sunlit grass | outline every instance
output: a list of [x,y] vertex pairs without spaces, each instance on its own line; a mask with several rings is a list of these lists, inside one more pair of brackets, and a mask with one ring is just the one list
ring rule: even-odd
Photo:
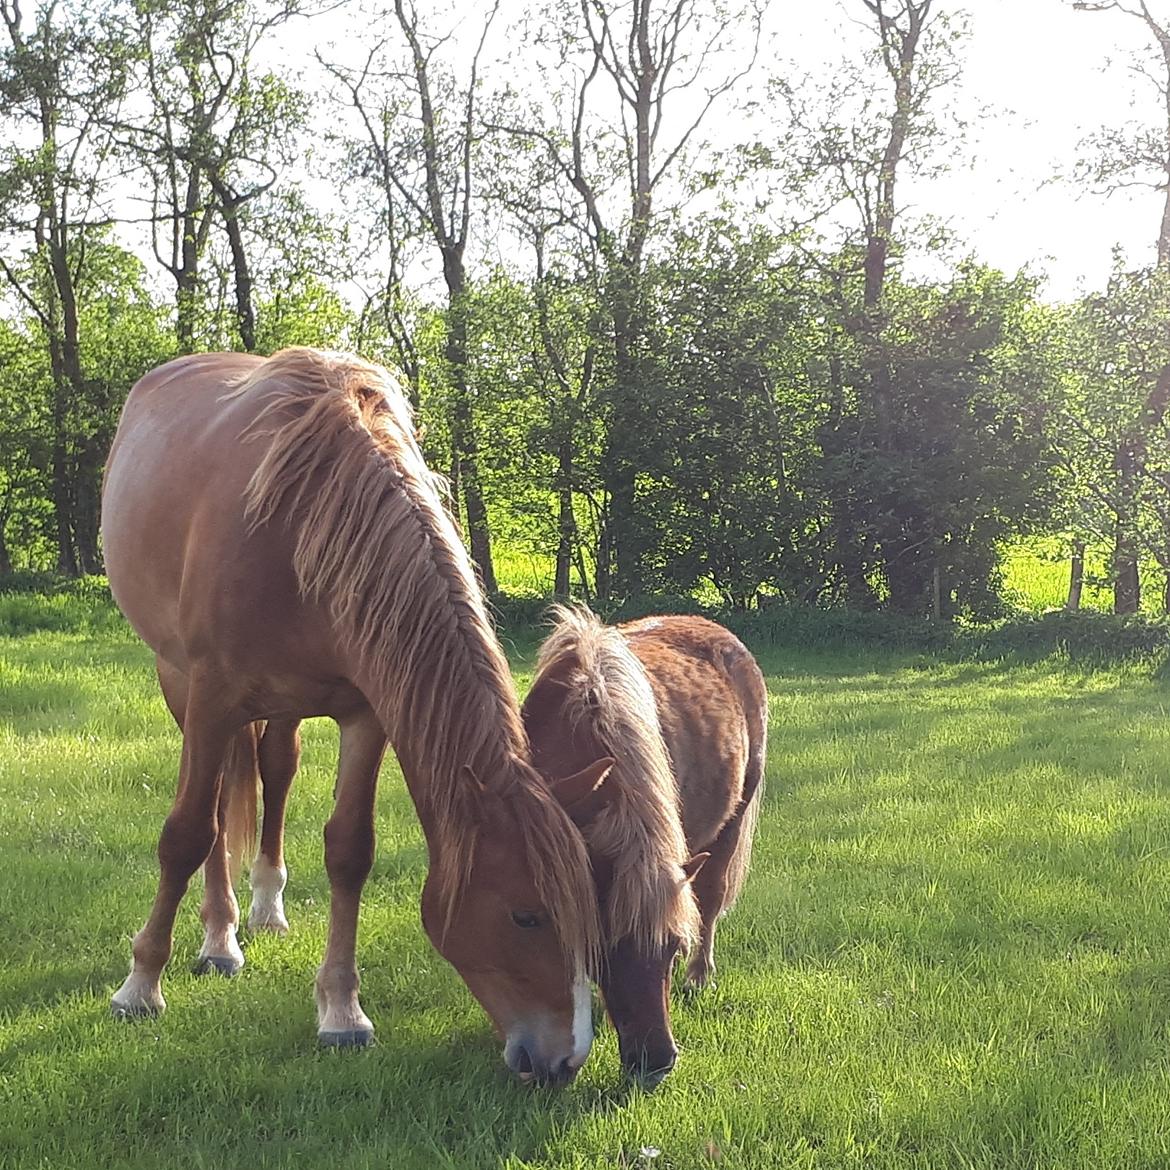
[[[1010,608],[1036,613],[1062,608],[1067,601],[1071,574],[1071,552],[1066,542],[1053,539],[1037,539],[1005,548],[1002,555],[1003,595]],[[1111,612],[1113,604],[1113,591],[1109,548],[1102,543],[1087,547],[1081,601],[1081,609]],[[1164,613],[1163,592],[1166,575],[1151,558],[1140,566],[1143,612],[1152,615]]]
[[[366,1004],[381,1042],[367,1053],[318,1053],[310,989],[328,914],[319,832],[328,810],[337,739],[328,724],[312,724],[290,814],[289,939],[251,939],[244,974],[230,982],[189,974],[200,937],[195,895],[183,905],[162,1020],[118,1026],[106,1008],[155,889],[154,842],[172,795],[178,740],[157,694],[147,653],[125,633],[97,637],[52,633],[0,640],[0,1166],[7,1167],[711,1167],[1158,1167],[1170,1164],[1170,907],[1170,733],[1165,688],[1134,669],[1083,673],[1053,664],[1016,667],[771,651],[763,658],[772,698],[768,791],[754,870],[740,906],[720,927],[718,987],[674,1007],[681,1064],[654,1096],[622,1081],[612,1034],[604,1028],[582,1077],[562,1093],[531,1092],[507,1078],[487,1022],[417,926],[417,898],[426,856],[396,767],[385,767],[378,808],[379,856],[364,902],[360,948]],[[530,666],[530,641],[522,639],[521,685]]]

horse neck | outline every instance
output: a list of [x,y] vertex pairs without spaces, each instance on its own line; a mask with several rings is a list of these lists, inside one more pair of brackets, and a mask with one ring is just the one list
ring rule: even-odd
[[679,867],[688,856],[678,806],[664,797],[675,795],[675,786],[659,776],[650,790],[646,783],[653,778],[625,756],[620,744],[603,738],[598,726],[599,712],[582,698],[589,686],[574,678],[574,659],[547,661],[534,683],[524,707],[525,726],[531,740],[535,765],[547,777],[571,774],[600,756],[613,755],[619,759],[610,779],[610,802],[584,830],[601,899],[607,906],[611,929],[633,930],[637,943],[660,945],[671,931],[689,942],[697,929],[697,912],[690,887],[679,888]]
[[438,822],[458,816],[470,806],[460,798],[462,788],[475,782],[465,769],[469,769],[480,783],[500,778],[500,774],[532,758],[503,652],[491,640],[487,630],[477,623],[436,627],[422,648],[416,643],[400,657],[391,646],[377,660],[391,664],[391,672],[363,661],[358,684],[388,732],[428,841],[432,839]]

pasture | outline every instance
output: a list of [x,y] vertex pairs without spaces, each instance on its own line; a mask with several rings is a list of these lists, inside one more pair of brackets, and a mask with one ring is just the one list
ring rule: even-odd
[[[613,1032],[603,1025],[584,1072],[564,1091],[529,1089],[509,1078],[485,1016],[423,937],[416,908],[426,855],[412,809],[392,761],[382,770],[378,856],[363,904],[359,949],[364,1004],[379,1032],[371,1051],[323,1052],[316,1048],[311,978],[323,947],[328,898],[320,845],[336,748],[331,726],[311,723],[289,814],[289,938],[246,941],[247,968],[233,981],[190,974],[201,934],[194,888],[179,913],[175,956],[164,983],[170,1010],[158,1021],[114,1023],[107,1008],[156,887],[155,841],[172,796],[179,739],[158,695],[147,651],[99,606],[39,615],[32,600],[10,620],[58,627],[0,639],[0,1167],[495,1167],[777,1168],[782,1167],[1164,1167],[1170,1160],[1170,740],[1166,685],[1139,666],[1085,671],[1066,663],[962,663],[887,654],[761,650],[771,696],[768,786],[752,876],[717,941],[718,987],[674,1003],[680,1065],[652,1095],[622,1080]],[[520,687],[528,685],[534,642],[525,638],[510,648]]]

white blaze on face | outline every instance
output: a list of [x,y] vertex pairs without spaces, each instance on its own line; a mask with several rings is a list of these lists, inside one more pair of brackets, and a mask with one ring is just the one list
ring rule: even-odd
[[573,986],[573,1003],[574,1007],[573,1026],[573,1052],[568,1064],[574,1069],[579,1069],[584,1063],[589,1053],[593,1037],[591,985],[583,972],[578,974]]

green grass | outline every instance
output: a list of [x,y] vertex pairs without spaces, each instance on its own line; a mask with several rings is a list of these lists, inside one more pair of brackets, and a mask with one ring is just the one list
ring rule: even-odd
[[[1002,556],[1003,596],[1010,608],[1036,613],[1062,608],[1067,601],[1071,570],[1071,555],[1068,542],[1052,538],[1037,538],[1005,548]],[[1110,565],[1112,552],[1106,544],[1088,546],[1086,552],[1081,605],[1085,609],[1111,613],[1113,604],[1113,587]],[[1166,575],[1151,558],[1140,564],[1142,611],[1150,615],[1163,614],[1163,593]]]
[[[378,859],[364,901],[360,947],[364,1005],[378,1027],[379,1045],[363,1053],[318,1052],[310,984],[324,941],[328,898],[320,847],[337,741],[328,724],[311,724],[289,820],[289,938],[252,940],[244,973],[230,982],[188,973],[200,941],[196,895],[183,903],[161,1020],[118,1025],[107,1010],[155,888],[154,843],[172,793],[178,741],[157,695],[148,655],[118,623],[96,632],[45,631],[0,642],[0,1167],[509,1167],[957,1167],[1155,1168],[1170,1164],[1170,736],[1166,688],[1135,667],[1083,673],[1057,661],[1025,666],[769,649],[762,657],[773,700],[767,796],[754,869],[740,905],[720,928],[718,988],[675,1003],[674,1024],[682,1055],[676,1072],[651,1096],[622,1081],[613,1034],[604,1027],[580,1079],[564,1091],[529,1090],[508,1078],[486,1020],[453,973],[430,949],[416,920],[424,847],[396,769],[388,763],[380,790]],[[532,644],[524,639],[516,667],[525,682]]]

